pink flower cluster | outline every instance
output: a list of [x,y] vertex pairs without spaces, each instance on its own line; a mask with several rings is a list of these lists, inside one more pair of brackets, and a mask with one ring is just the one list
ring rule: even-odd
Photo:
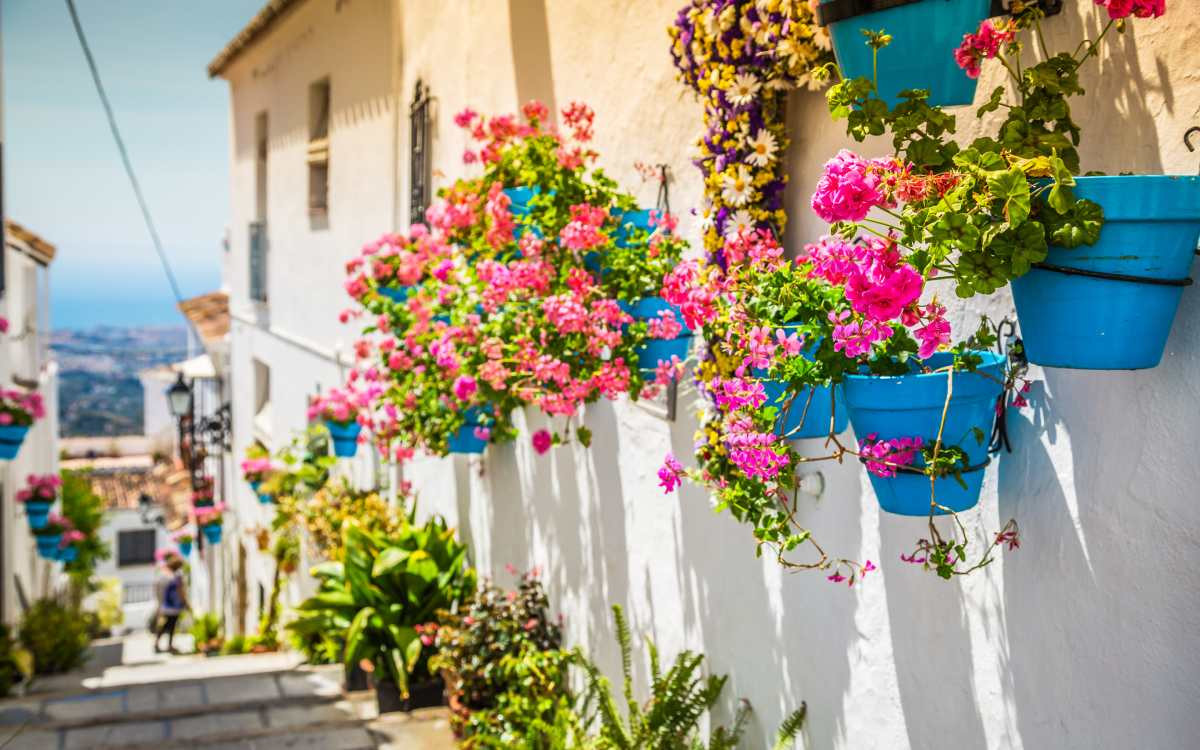
[[888,440],[880,440],[875,432],[859,440],[859,452],[868,471],[877,476],[886,478],[895,477],[897,473],[897,466],[909,466],[913,464],[919,451],[923,446],[923,439],[919,437],[907,437]]
[[189,543],[195,540],[194,534],[189,527],[183,527],[176,531],[171,535],[171,539],[176,543]]
[[996,23],[989,19],[982,22],[977,32],[964,34],[962,44],[954,52],[955,61],[965,72],[967,76],[974,79],[980,76],[982,60],[995,58],[999,53],[1001,45],[1011,42],[1015,36],[1017,29],[1014,21],[1010,19]]
[[706,280],[701,270],[699,262],[695,260],[688,260],[680,263],[664,277],[662,296],[670,303],[680,308],[685,324],[693,330],[700,329],[717,316],[716,302],[719,294],[719,282]]
[[76,529],[72,528],[64,531],[59,544],[60,549],[64,549],[76,543],[81,542],[86,539],[86,534]]
[[27,502],[32,501],[51,502],[56,498],[57,490],[63,485],[60,477],[52,474],[44,475],[31,475],[26,480],[27,486],[16,493],[15,498],[17,502]]
[[217,504],[213,506],[199,507],[194,509],[194,515],[197,525],[202,526],[221,523],[222,519],[222,515],[226,508],[224,504]]
[[370,397],[368,392],[339,388],[333,388],[325,395],[312,397],[307,412],[308,421],[326,420],[344,424],[358,419],[362,411],[368,409],[370,405]]
[[811,199],[811,205],[815,213],[827,222],[860,221],[875,207],[892,207],[896,204],[889,194],[888,186],[894,181],[900,166],[894,158],[865,159],[844,148],[825,165],[824,172]]
[[663,466],[657,472],[660,485],[663,489],[665,494],[669,494],[679,487],[685,472],[684,468],[676,458],[671,454],[667,454],[665,458]]
[[1131,14],[1139,18],[1160,17],[1165,13],[1165,0],[1095,0],[1096,5],[1104,7],[1112,19],[1126,18]]
[[558,235],[562,246],[573,251],[584,252],[609,243],[610,237],[602,230],[609,217],[608,209],[584,203],[570,206],[571,218]]
[[0,427],[7,426],[27,426],[45,416],[44,402],[40,394],[36,392],[26,392],[18,390],[7,390],[0,387]]
[[270,458],[262,457],[264,458],[253,458],[247,459],[241,462],[240,467],[244,478],[248,481],[261,481],[272,469],[272,464]]
[[778,437],[772,432],[761,432],[756,429],[751,419],[744,417],[734,417],[728,421],[726,432],[723,439],[729,453],[729,459],[749,478],[773,479],[789,462],[790,458],[787,448],[778,446]]

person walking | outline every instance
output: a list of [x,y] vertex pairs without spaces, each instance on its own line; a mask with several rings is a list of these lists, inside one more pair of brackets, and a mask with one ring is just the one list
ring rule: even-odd
[[154,648],[156,653],[164,652],[160,645],[163,634],[167,636],[167,652],[178,653],[173,647],[173,637],[180,615],[191,607],[187,598],[186,585],[181,571],[184,564],[183,560],[177,555],[172,554],[166,558],[167,575],[161,576],[156,585],[156,590],[159,615]]

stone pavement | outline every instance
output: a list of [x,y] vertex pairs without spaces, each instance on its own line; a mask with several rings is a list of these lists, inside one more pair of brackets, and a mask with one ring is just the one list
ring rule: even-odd
[[373,693],[342,693],[340,665],[312,667],[300,665],[292,654],[265,654],[209,658],[179,657],[111,667],[81,680],[81,687],[0,702],[0,747],[4,750],[158,750],[163,747],[198,747],[216,750],[451,750],[454,746],[442,708],[377,717]]

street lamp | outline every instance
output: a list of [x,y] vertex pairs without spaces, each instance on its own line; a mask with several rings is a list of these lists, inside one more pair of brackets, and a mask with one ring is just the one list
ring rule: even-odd
[[191,414],[192,408],[192,390],[185,381],[182,373],[180,373],[177,380],[166,392],[171,414],[177,419],[181,419]]

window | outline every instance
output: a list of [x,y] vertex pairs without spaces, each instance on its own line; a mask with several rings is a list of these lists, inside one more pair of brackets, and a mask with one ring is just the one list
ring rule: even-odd
[[117,537],[118,548],[117,561],[118,567],[137,565],[151,564],[155,563],[156,533],[155,529],[149,529],[119,530]]
[[428,86],[418,79],[410,109],[410,223],[424,222],[425,213],[431,201],[431,159],[429,139],[430,135],[430,99]]
[[271,375],[270,366],[257,359],[253,359],[254,387],[254,414],[252,422],[253,432],[255,439],[266,445],[270,444],[271,426]]
[[329,128],[331,93],[330,82],[328,78],[309,85],[309,139],[307,153],[309,176],[309,213],[316,215],[325,215],[328,209],[329,143]]

